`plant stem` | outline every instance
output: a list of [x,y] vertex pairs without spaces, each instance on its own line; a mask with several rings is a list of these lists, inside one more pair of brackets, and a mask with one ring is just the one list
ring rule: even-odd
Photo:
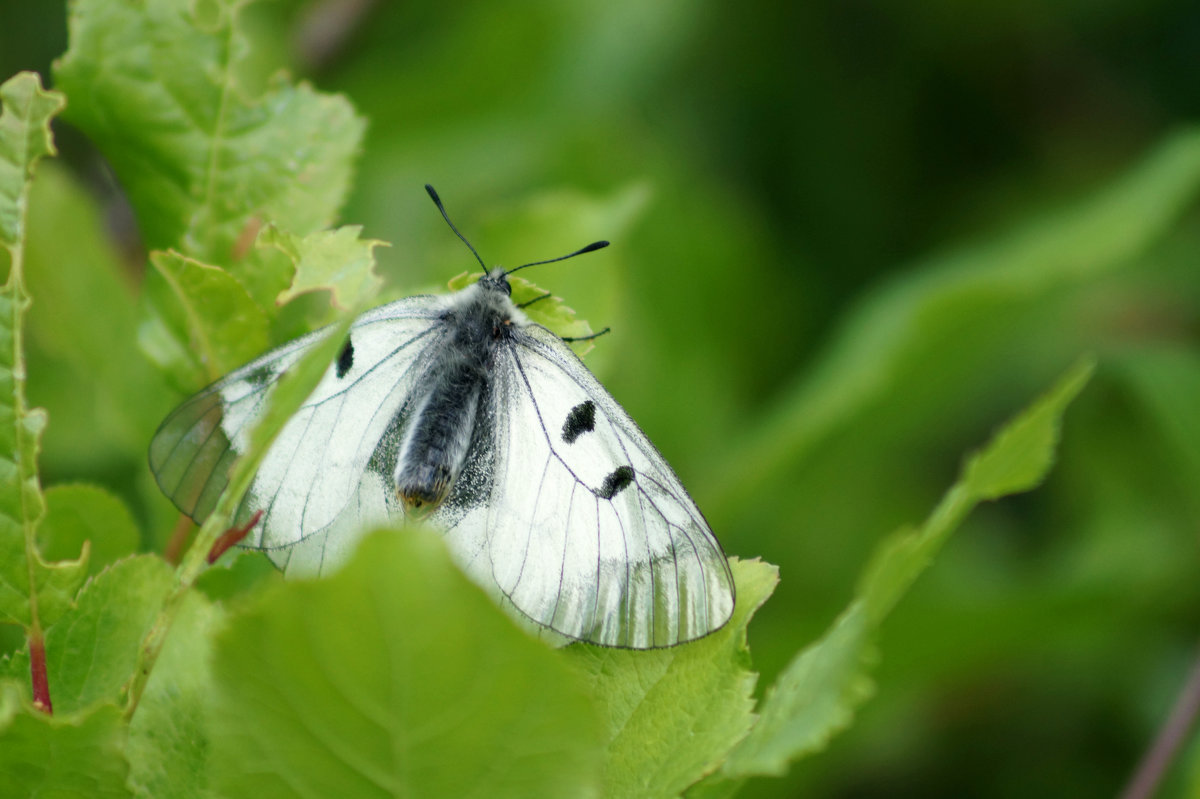
[[167,597],[154,622],[141,644],[135,670],[126,690],[126,700],[123,715],[126,720],[131,720],[135,713],[152,671],[183,600],[206,565],[206,556],[219,535],[223,521],[229,515],[219,506],[200,529],[176,570],[175,587]]
[[1152,745],[1144,755],[1134,775],[1121,795],[1121,799],[1150,799],[1156,792],[1163,777],[1200,713],[1200,653],[1199,651],[1187,681],[1176,700],[1171,712]]
[[33,703],[36,708],[48,714],[53,713],[49,690],[44,639],[40,629],[35,628],[31,632],[29,638],[31,682],[32,686]]

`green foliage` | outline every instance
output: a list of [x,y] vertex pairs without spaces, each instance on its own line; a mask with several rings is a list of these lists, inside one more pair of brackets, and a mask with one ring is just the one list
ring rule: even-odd
[[305,85],[275,80],[261,97],[252,98],[245,82],[247,44],[236,22],[245,0],[216,0],[200,3],[154,0],[144,3],[81,0],[71,4],[70,48],[56,66],[54,78],[71,99],[68,118],[91,136],[120,177],[138,216],[140,230],[151,249],[177,248],[194,258],[228,264],[241,254],[238,240],[264,220],[303,235],[331,224],[349,186],[351,162],[358,150],[364,124],[343,97],[318,94]]
[[854,709],[872,694],[867,672],[875,657],[874,632],[963,519],[979,502],[1030,489],[1042,482],[1054,457],[1062,414],[1090,377],[1094,365],[1087,361],[1072,369],[1049,393],[1011,423],[1004,427],[987,447],[969,459],[960,478],[918,530],[903,528],[880,545],[867,567],[854,600],[822,638],[797,655],[763,699],[760,721],[726,763],[721,776],[783,775],[789,761],[821,749],[833,734],[849,725]]
[[[76,598],[76,604],[46,634],[47,661],[56,713],[85,712],[98,704],[117,701],[134,670],[139,648],[171,587],[171,569],[159,558],[147,554],[124,559],[90,580]],[[29,673],[29,655],[23,651],[12,658],[7,672],[15,678]]]
[[210,382],[236,366],[246,362],[265,349],[268,342],[266,317],[237,280],[223,269],[205,264],[172,251],[152,253],[150,261],[155,271],[147,278],[146,297],[155,308],[182,308],[183,314],[177,317],[171,340],[187,342],[182,352],[193,355],[193,371],[207,378],[194,381],[198,386]]
[[214,640],[225,618],[223,609],[207,600],[201,593],[193,591],[186,596],[172,625],[170,635],[155,664],[152,678],[146,686],[136,713],[129,723],[126,755],[130,771],[128,783],[134,796],[158,799],[188,799],[207,796],[213,768],[211,764],[211,730],[206,720],[214,695],[211,661]]
[[344,309],[353,306],[361,297],[373,297],[378,289],[378,279],[374,272],[373,249],[383,242],[358,239],[362,227],[352,226],[312,233],[303,240],[271,226],[258,238],[259,247],[277,247],[292,263],[293,276],[289,287],[278,295],[276,302],[282,304],[304,293],[328,289],[334,306]]
[[125,786],[128,765],[121,755],[126,732],[118,710],[111,705],[102,707],[91,713],[63,715],[49,718],[25,704],[20,697],[21,691],[10,682],[0,685],[0,737],[4,745],[0,749],[0,791],[6,796],[84,796],[99,799],[124,799],[130,795]]
[[49,127],[50,119],[63,108],[62,94],[43,91],[39,77],[32,74],[21,74],[5,82],[0,93],[5,108],[0,123],[0,241],[12,258],[23,242],[29,185],[36,165],[43,157],[55,154]]
[[[145,459],[146,419],[161,418],[176,399],[161,371],[143,355],[138,346],[139,326],[148,327],[134,294],[134,280],[109,232],[103,213],[87,190],[58,160],[43,163],[31,188],[27,223],[26,274],[28,291],[34,300],[27,314],[27,349],[37,377],[28,387],[31,405],[51,404],[51,421],[43,436],[44,459],[57,474],[86,475],[141,467]],[[70,220],[69,233],[64,231],[64,220]]]
[[45,490],[46,511],[38,530],[38,540],[44,556],[51,561],[68,559],[82,550],[86,542],[89,547],[88,570],[93,577],[107,566],[129,553],[137,550],[140,544],[139,530],[127,507],[116,497],[99,487],[83,484],[59,484]]
[[[26,72],[0,87],[0,254],[8,273],[0,310],[0,622],[0,796],[385,796],[1110,795],[1164,710],[1194,637],[1200,370],[1197,354],[1200,134],[1190,125],[1107,149],[1039,139],[1016,177],[986,175],[948,187],[910,160],[946,150],[942,125],[904,128],[926,100],[899,83],[847,86],[832,64],[858,22],[818,3],[778,9],[616,2],[554,6],[376,4],[336,63],[321,67],[297,1],[74,0],[52,93]],[[533,318],[567,337],[613,326],[587,360],[673,462],[731,554],[739,601],[729,625],[692,645],[641,652],[572,645],[556,649],[528,636],[453,567],[436,536],[413,529],[374,532],[340,573],[315,582],[283,582],[258,554],[204,563],[270,442],[336,354],[355,313],[478,267],[419,191],[426,179],[439,186],[455,221],[492,265],[551,259],[601,237],[614,243],[601,253],[520,273],[514,291]],[[158,554],[186,531],[146,470],[146,445],[174,401],[275,344],[326,324],[328,334],[279,384],[217,507],[174,568]],[[1012,74],[1013,63],[946,70],[944,47],[969,62],[961,29],[926,10],[894,8],[881,28],[911,38],[930,74]],[[55,152],[48,125],[66,101],[70,163],[34,165]],[[789,130],[787,148],[756,167],[748,142]],[[114,177],[134,215],[95,198],[99,173]],[[36,646],[43,646],[53,715],[35,701]],[[1059,375],[1057,382],[959,466],[958,458]],[[325,87],[321,91],[278,70],[288,55]],[[787,58],[761,57],[747,33],[786,45]],[[845,72],[895,69],[885,48]],[[1048,751],[1061,767],[1051,779],[1023,766]],[[1016,37],[1014,20],[992,9],[990,28]],[[1198,784],[1194,743],[1179,788]],[[925,253],[967,230],[974,242]],[[1004,137],[993,122],[975,146]],[[107,163],[88,164],[84,139]]]
[[595,712],[582,687],[554,652],[524,634],[452,565],[441,541],[431,533],[410,529],[380,532],[364,541],[352,563],[328,581],[279,585],[237,616],[217,640],[215,663],[216,701],[212,708],[213,762],[216,784],[228,795],[291,797],[317,792],[361,796],[595,796],[600,753]]
[[[1068,286],[1093,282],[1106,272],[1116,270],[1157,241],[1167,227],[1200,195],[1200,131],[1187,131],[1164,142],[1134,170],[1105,191],[1058,215],[1038,219],[1001,240],[933,258],[919,265],[912,278],[877,291],[843,323],[827,353],[781,399],[771,417],[735,456],[734,480],[722,476],[717,511],[747,490],[746,481],[782,462],[806,457],[822,437],[850,423],[893,391],[901,380],[934,379],[921,371],[932,362],[940,372],[955,366],[944,359],[944,346],[973,314],[982,321],[971,336],[986,337],[988,321],[1003,322],[1004,315],[1019,313]],[[1001,325],[1000,334],[1013,334],[1009,325]]]
[[87,572],[87,550],[85,546],[78,560],[49,563],[42,559],[34,536],[45,506],[36,467],[39,438],[47,420],[44,411],[28,409],[25,397],[24,318],[29,302],[23,275],[24,230],[29,188],[36,164],[45,156],[55,154],[49,128],[49,119],[63,107],[62,95],[44,91],[36,74],[22,73],[0,85],[0,240],[9,257],[8,278],[0,293],[0,622],[24,626],[32,640],[40,639],[43,625],[50,625],[64,613]]
[[566,651],[570,663],[582,674],[603,716],[607,754],[603,796],[675,796],[720,765],[731,749],[754,724],[752,691],[757,676],[750,670],[745,628],[754,612],[768,599],[777,582],[777,569],[760,561],[731,561],[738,601],[733,618],[723,629],[691,645],[648,652],[638,652],[579,646]]

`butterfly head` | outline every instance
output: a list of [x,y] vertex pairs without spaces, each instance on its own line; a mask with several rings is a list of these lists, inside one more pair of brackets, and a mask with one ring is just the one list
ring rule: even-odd
[[505,296],[511,296],[512,290],[511,286],[507,278],[507,273],[503,268],[497,267],[481,276],[478,281],[479,287],[485,290],[497,292]]

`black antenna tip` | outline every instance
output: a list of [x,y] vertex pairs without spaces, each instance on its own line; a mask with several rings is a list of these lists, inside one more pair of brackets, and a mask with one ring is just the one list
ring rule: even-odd
[[431,184],[425,184],[424,187],[439,211],[448,225],[458,238],[465,244],[475,257],[485,272],[488,271],[485,263],[473,246],[457,228],[450,219],[439,196]]
[[600,240],[588,245],[577,252],[576,254],[583,254],[602,249],[609,246],[610,242],[604,240]]

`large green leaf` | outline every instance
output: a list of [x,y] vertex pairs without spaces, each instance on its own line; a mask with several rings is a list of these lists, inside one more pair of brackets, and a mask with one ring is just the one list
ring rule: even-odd
[[554,652],[524,633],[453,565],[439,536],[410,528],[378,532],[364,539],[351,563],[329,580],[292,582],[273,588],[251,607],[234,615],[218,638],[214,662],[217,688],[212,707],[213,775],[226,795],[258,798],[325,796],[585,797],[598,795],[600,753],[597,720],[580,681]]
[[86,132],[108,158],[134,206],[142,233],[151,249],[174,248],[208,263],[230,264],[248,252],[259,227],[268,221],[301,235],[330,225],[344,197],[365,124],[342,97],[322,95],[305,85],[275,79],[260,98],[251,97],[243,72],[247,50],[237,19],[246,0],[145,0],[79,0],[71,4],[70,47],[54,68],[57,83],[70,99],[68,119]]

